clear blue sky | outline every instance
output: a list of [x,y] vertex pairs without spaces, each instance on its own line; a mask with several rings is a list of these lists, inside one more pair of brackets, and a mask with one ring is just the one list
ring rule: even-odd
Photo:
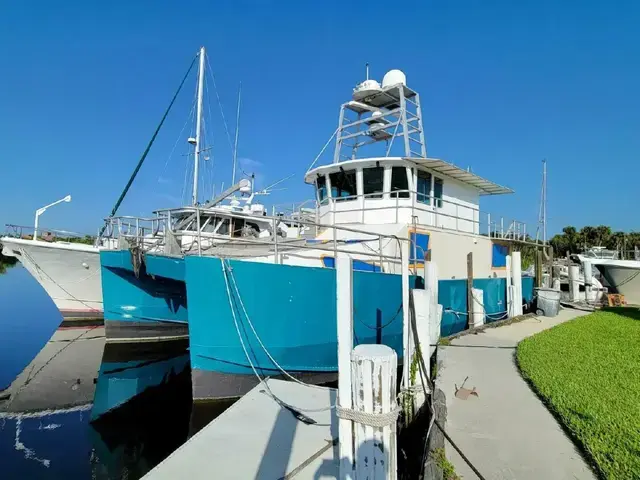
[[[78,231],[95,232],[122,189],[199,45],[206,45],[232,136],[238,83],[243,85],[239,154],[245,167],[257,173],[262,186],[294,172],[296,176],[268,202],[302,200],[312,193],[302,180],[303,173],[336,127],[339,104],[349,98],[353,86],[363,78],[365,61],[371,63],[372,75],[379,79],[391,67],[405,70],[410,85],[421,93],[429,156],[446,159],[517,191],[514,196],[483,199],[481,208],[533,223],[537,220],[542,158],[548,158],[550,233],[567,224],[611,224],[615,229],[640,230],[634,208],[639,202],[637,165],[640,148],[640,3],[632,1],[607,2],[495,1],[347,2],[266,1],[92,2],[70,0],[63,2],[27,1],[2,2],[0,9],[0,223],[32,224],[34,209],[71,193],[73,202],[53,208],[42,217],[41,225]],[[186,133],[181,137],[174,155],[169,155],[190,110],[195,83],[191,78],[122,208],[121,214],[144,214],[155,208],[179,204],[184,190]],[[231,155],[214,94],[210,88],[211,119],[207,130],[213,134],[214,182],[229,184]],[[394,10],[407,12],[406,18],[396,18]]]

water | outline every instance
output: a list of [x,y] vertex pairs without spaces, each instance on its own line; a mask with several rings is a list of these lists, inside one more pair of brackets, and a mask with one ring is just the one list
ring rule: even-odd
[[200,411],[191,418],[192,408],[190,374],[186,344],[163,348],[139,346],[104,347],[103,327],[59,329],[60,315],[51,301],[33,278],[22,267],[15,267],[0,277],[0,391],[11,384],[12,398],[0,402],[0,479],[138,479],[180,446],[188,437],[220,412]]

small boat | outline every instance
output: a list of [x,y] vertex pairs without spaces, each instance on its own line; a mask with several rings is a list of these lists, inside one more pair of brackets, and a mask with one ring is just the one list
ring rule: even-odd
[[587,261],[597,268],[610,288],[614,293],[618,293],[624,295],[627,304],[640,305],[640,261],[636,260],[622,260],[610,258],[597,258],[587,255],[576,255],[582,263]]

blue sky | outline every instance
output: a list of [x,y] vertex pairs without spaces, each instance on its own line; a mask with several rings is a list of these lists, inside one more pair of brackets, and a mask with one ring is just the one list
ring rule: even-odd
[[[615,229],[640,230],[631,206],[638,204],[637,160],[640,149],[640,35],[640,4],[631,1],[605,2],[424,1],[395,4],[389,2],[193,1],[69,2],[3,2],[0,8],[0,156],[3,180],[0,189],[0,223],[32,224],[34,209],[71,193],[74,201],[51,209],[40,219],[43,226],[94,233],[120,193],[199,45],[206,45],[230,132],[233,137],[238,84],[243,86],[239,152],[244,168],[257,174],[262,186],[293,173],[286,190],[275,192],[267,203],[307,199],[312,193],[302,180],[305,171],[336,127],[339,105],[349,98],[352,87],[364,77],[364,63],[370,62],[372,76],[379,79],[391,67],[405,70],[409,85],[421,93],[429,156],[442,158],[516,190],[512,197],[483,198],[481,209],[532,223],[537,221],[542,157],[549,160],[549,230],[554,233],[567,224],[611,224]],[[155,208],[176,205],[184,195],[187,133],[181,130],[189,116],[196,81],[190,78],[121,210],[121,214],[144,214]],[[206,181],[230,185],[231,152],[210,77],[208,137],[213,140]],[[404,18],[394,17],[395,11],[408,13]]]

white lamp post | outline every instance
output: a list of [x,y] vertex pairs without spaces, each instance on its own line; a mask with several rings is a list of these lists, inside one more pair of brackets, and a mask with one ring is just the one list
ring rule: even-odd
[[71,195],[68,195],[63,198],[59,200],[36,210],[35,215],[34,230],[33,241],[37,241],[38,225],[39,216],[43,213],[49,208],[63,202],[67,202],[67,203],[71,201]]

